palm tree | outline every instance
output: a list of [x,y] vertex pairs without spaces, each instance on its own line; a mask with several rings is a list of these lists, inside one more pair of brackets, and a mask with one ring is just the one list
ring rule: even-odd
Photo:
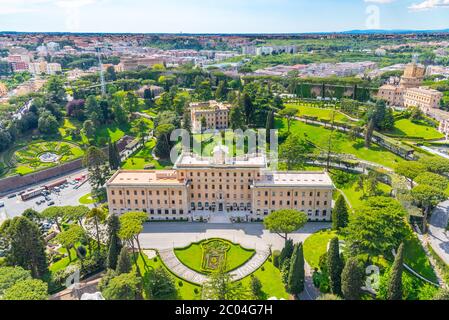
[[89,212],[88,212],[86,216],[86,220],[89,221],[93,220],[95,225],[96,230],[97,246],[98,244],[97,251],[98,253],[100,250],[100,241],[99,224],[105,221],[107,216],[106,212],[100,208],[94,208]]

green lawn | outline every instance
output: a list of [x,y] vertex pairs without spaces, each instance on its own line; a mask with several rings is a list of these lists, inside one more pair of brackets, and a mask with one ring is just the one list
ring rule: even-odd
[[329,241],[337,235],[335,231],[325,230],[327,231],[322,231],[314,234],[305,240],[304,245],[304,257],[308,264],[313,268],[319,268],[319,260],[322,255],[327,252],[327,245]]
[[[190,283],[177,277],[173,274],[170,271],[161,261],[159,257],[155,259],[148,259],[145,255],[145,260],[150,270],[145,270],[144,264],[142,259],[139,255],[138,262],[139,267],[143,273],[144,282],[146,287],[148,286],[149,276],[148,271],[161,267],[168,271],[172,275],[178,292],[176,296],[172,297],[168,297],[168,299],[179,300],[201,300],[201,287]],[[199,293],[195,293],[195,289],[197,289]],[[182,281],[182,286],[178,285]],[[148,296],[145,297],[148,298]]]
[[[370,149],[364,147],[364,142],[362,139],[350,140],[347,134],[335,131],[332,140],[332,153],[351,154],[360,159],[380,164],[391,168],[395,168],[399,162],[404,160],[398,156],[379,146],[373,144]],[[291,132],[306,138],[323,150],[327,150],[331,130],[318,126],[304,123],[300,121],[293,121],[291,128]],[[276,119],[276,127],[282,131],[287,131],[287,124],[285,120]]]
[[430,281],[437,282],[437,278],[433,269],[418,238],[414,235],[404,243],[404,260],[406,264],[410,267],[416,272]]
[[[262,285],[263,297],[261,298],[267,299],[273,297],[280,299],[289,299],[289,295],[286,291],[284,286],[282,282],[281,273],[270,261],[266,261],[264,265],[253,274],[261,281]],[[251,277],[249,276],[241,280],[244,285],[249,287],[251,282]]]
[[152,165],[155,170],[161,170],[172,165],[169,161],[164,161],[160,160],[160,161],[155,160],[152,156],[152,150],[154,149],[156,142],[155,140],[151,140],[146,143],[144,148],[143,148],[125,161],[122,167],[123,169],[132,170],[143,170],[148,165]]
[[87,194],[81,197],[79,200],[80,203],[86,205],[90,204],[94,204],[96,201],[97,200],[93,199],[91,194],[89,194],[91,193]]
[[[285,107],[288,108],[293,108],[298,109],[298,116],[307,116],[316,117],[320,120],[327,120],[331,122],[334,110],[333,109],[321,108],[307,106],[303,104],[286,104]],[[334,118],[336,122],[352,122],[348,117],[337,110],[335,113],[335,118]]]
[[440,133],[437,129],[423,122],[419,123],[415,123],[408,119],[396,120],[394,129],[390,133],[395,135],[407,137],[407,136],[414,137],[422,138],[428,140],[439,139],[444,138],[444,135]]
[[[364,201],[363,194],[363,192],[357,188],[357,182],[355,181],[351,183],[350,183],[346,186],[340,189],[346,196],[347,199],[351,205],[353,209],[356,209],[362,206]],[[385,184],[381,183],[379,183],[379,187],[380,195],[383,196],[381,195],[389,196],[392,189],[391,187]],[[338,193],[335,194],[338,195]]]
[[[201,246],[203,242],[198,243],[194,243],[189,246],[190,247],[175,249],[175,253],[179,260],[188,267],[195,271],[203,273],[208,273],[202,269],[203,255],[203,250]],[[255,251],[246,249],[237,244],[233,244],[229,241],[221,240],[230,245],[230,248],[226,255],[226,270],[228,271],[233,270],[244,264],[247,261],[254,255]]]

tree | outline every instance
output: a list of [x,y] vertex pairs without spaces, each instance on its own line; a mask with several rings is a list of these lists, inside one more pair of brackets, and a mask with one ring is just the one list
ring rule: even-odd
[[371,119],[366,126],[365,131],[365,146],[366,148],[370,148],[371,147],[373,132],[374,134],[374,125],[375,127],[374,121],[375,120]]
[[121,157],[119,152],[118,147],[116,142],[113,142],[113,143],[109,141],[108,145],[108,149],[109,157],[108,156],[109,161],[109,165],[111,170],[116,170],[120,168],[121,162]]
[[[72,225],[68,230],[61,232],[55,237],[55,241],[61,245],[61,246],[65,247],[68,255],[69,261],[72,262],[71,252],[71,248],[74,247],[77,251],[77,243],[82,241],[85,237],[85,233],[82,227],[81,227],[77,225]],[[83,255],[77,254],[81,257]]]
[[[148,218],[146,214],[142,212],[129,212],[124,214],[120,218],[120,226],[119,235],[120,239],[128,242],[132,249],[133,255],[135,252],[135,243],[137,244],[138,252],[143,262],[145,267],[147,267],[145,258],[143,255],[142,250],[140,245],[139,236],[143,229],[143,224]],[[137,270],[141,274],[136,258],[134,258]]]
[[290,259],[292,256],[294,252],[294,244],[292,239],[288,239],[285,243],[283,248],[280,254],[279,259],[279,264],[281,267],[283,263],[286,259]]
[[119,275],[123,273],[127,273],[131,272],[132,268],[132,264],[130,256],[127,248],[126,247],[122,247],[120,254],[118,258],[116,269],[116,274]]
[[54,222],[55,223],[57,227],[59,232],[63,232],[62,228],[61,223],[62,225],[62,220],[64,217],[66,213],[63,207],[49,207],[42,212],[42,217]]
[[421,209],[423,214],[423,232],[426,232],[427,228],[427,218],[433,209],[441,202],[447,199],[447,195],[443,192],[445,191],[434,187],[427,185],[422,184],[415,187],[411,190],[411,194],[414,200]]
[[176,287],[172,277],[165,269],[160,267],[150,272],[149,279],[149,292],[152,299],[157,300],[173,299],[177,293]]
[[83,165],[88,168],[90,180],[90,183],[92,187],[94,197],[101,199],[104,197],[104,186],[108,178],[110,173],[108,161],[107,157],[102,150],[94,146],[88,148],[83,159]]
[[341,275],[343,266],[340,255],[339,245],[339,241],[338,236],[330,240],[328,252],[327,257],[328,258],[327,263],[327,267],[329,275],[330,284],[331,292],[334,294],[341,295]]
[[446,177],[430,172],[424,172],[420,174],[415,178],[415,182],[419,185],[427,185],[435,188],[441,190],[446,190],[447,187],[449,183],[448,179]]
[[86,120],[83,124],[82,132],[88,139],[92,139],[94,137],[96,129],[95,130],[95,126],[92,120]]
[[306,224],[308,219],[306,214],[302,212],[296,210],[286,209],[280,209],[282,210],[275,211],[265,218],[264,222],[264,226],[271,232],[276,233],[280,236],[287,242],[288,238],[288,234],[296,231],[302,228]]
[[139,277],[133,272],[129,273],[124,273],[117,276],[111,279],[103,290],[102,293],[106,300],[135,300],[141,298],[141,281]]
[[87,221],[93,221],[95,226],[96,231],[97,245],[97,253],[99,253],[101,249],[100,232],[99,227],[100,223],[103,223],[106,219],[107,215],[105,211],[103,209],[99,208],[94,208],[87,213],[86,218]]
[[240,106],[236,106],[231,109],[229,117],[230,125],[233,130],[242,129],[242,131],[245,127],[245,119],[242,110]]
[[225,101],[227,97],[227,85],[226,81],[220,81],[216,90],[215,95],[216,99],[219,101]]
[[292,294],[297,295],[301,293],[304,289],[304,283],[305,275],[304,262],[303,247],[301,242],[295,245],[293,256],[291,257],[289,276],[287,286],[287,291]]
[[296,134],[291,134],[281,146],[280,149],[280,160],[286,163],[287,169],[290,170],[304,168],[309,155],[313,149],[309,143],[300,137]]
[[251,281],[250,284],[252,293],[255,299],[261,299],[263,295],[262,286],[260,279],[253,275],[251,275],[250,280]]
[[147,121],[143,118],[139,118],[134,124],[132,130],[133,133],[141,140],[141,144],[144,145],[145,139],[149,134],[150,127],[149,126]]
[[324,294],[320,296],[316,299],[318,300],[325,301],[342,300],[343,300],[343,299],[336,295],[332,294]]
[[50,135],[55,134],[58,132],[59,124],[55,116],[48,111],[42,111],[44,112],[40,112],[40,115],[38,121],[38,128],[41,133]]
[[191,113],[189,108],[185,108],[183,115],[182,128],[188,132],[191,133],[192,129],[191,117]]
[[115,215],[111,215],[108,219],[107,223],[108,225],[108,247],[107,264],[108,268],[112,269],[116,269],[117,265],[118,257],[121,251],[122,245],[118,233],[120,229],[120,225],[119,218]]
[[254,107],[251,98],[247,92],[244,92],[241,96],[239,100],[239,106],[243,111],[245,115],[247,125],[250,125],[252,118],[254,114]]
[[32,276],[38,278],[43,276],[48,270],[46,255],[45,250],[45,245],[38,227],[36,224],[24,217],[16,217],[11,220],[6,220],[2,226],[2,233],[8,242],[10,247],[7,253],[6,260],[9,265],[19,266],[27,270],[31,271]]
[[273,111],[269,111],[267,114],[266,125],[266,134],[267,142],[271,141],[270,140],[270,134],[271,130],[275,128],[274,116],[274,112]]
[[298,112],[298,110],[294,108],[285,108],[279,112],[279,116],[286,119],[287,121],[288,134],[289,133],[290,133],[291,124]]
[[406,213],[403,207],[397,200],[387,197],[372,197],[367,200],[366,203],[353,214],[347,227],[344,231],[346,236],[346,246],[354,255],[363,253],[368,255],[368,259],[373,256],[377,256],[382,255],[387,256],[391,254],[392,249],[398,247],[401,242],[403,242],[410,233],[410,229],[405,220]]
[[47,283],[43,282],[42,280],[34,279],[27,279],[20,281],[16,282],[13,286],[6,290],[2,298],[4,300],[48,300],[48,287]]
[[397,167],[395,171],[396,173],[409,179],[411,188],[415,187],[414,186],[414,181],[417,176],[426,171],[425,165],[419,162],[415,161],[402,161]]
[[27,218],[31,221],[35,223],[40,223],[43,218],[41,214],[33,209],[29,208],[30,209],[26,209],[22,214],[22,216]]
[[335,206],[332,212],[332,226],[333,230],[335,230],[339,231],[347,226],[349,219],[348,210],[347,206],[346,201],[343,195],[340,195],[337,199]]
[[399,247],[398,251],[395,258],[391,271],[388,288],[388,300],[402,300],[402,279],[403,267],[404,251],[404,247],[403,242]]
[[203,287],[203,290],[206,290],[209,299],[214,300],[246,300],[250,298],[251,294],[243,285],[241,282],[234,282],[230,273],[228,273],[223,270],[219,270],[218,272],[213,273]]
[[203,132],[208,129],[207,126],[207,121],[205,117],[203,115],[200,120],[201,128],[201,132]]
[[16,283],[24,280],[31,279],[31,274],[29,270],[26,270],[21,267],[0,267],[0,297],[3,295],[5,291],[11,287]]
[[426,167],[427,171],[429,171],[438,174],[445,174],[449,173],[449,160],[441,157],[425,157],[420,160],[421,163]]
[[171,124],[165,124],[158,126],[156,129],[156,134],[157,140],[155,148],[155,152],[156,156],[161,158],[164,159],[168,159],[170,156],[171,148],[172,144],[170,140],[171,133],[175,130],[175,126]]
[[360,300],[362,292],[363,280],[363,274],[359,266],[356,258],[351,257],[347,261],[341,275],[341,281],[342,291],[343,295],[346,300]]

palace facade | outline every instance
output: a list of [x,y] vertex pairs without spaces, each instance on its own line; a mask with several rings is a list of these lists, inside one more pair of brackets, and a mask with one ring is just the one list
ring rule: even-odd
[[268,164],[264,155],[256,154],[229,158],[226,147],[220,146],[215,149],[212,157],[202,157],[189,153],[181,154],[172,170],[154,171],[117,171],[107,183],[107,190],[109,209],[111,213],[120,214],[131,211],[142,211],[148,213],[150,220],[174,220],[187,219],[192,220],[197,213],[213,215],[222,213],[232,217],[243,217],[250,221],[260,221],[271,212],[280,209],[295,209],[305,212],[311,221],[330,221],[334,186],[327,172],[276,172],[268,170]]
[[[196,102],[190,104],[191,118],[192,131],[196,133],[206,130],[220,130],[227,129],[229,124],[229,114],[231,109],[231,105],[212,100],[205,102]],[[202,126],[202,120],[205,123]]]

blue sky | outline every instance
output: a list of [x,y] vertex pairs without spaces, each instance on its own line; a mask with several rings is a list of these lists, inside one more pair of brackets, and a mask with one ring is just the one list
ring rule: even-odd
[[0,0],[0,30],[16,31],[91,32],[111,32],[226,33],[265,33],[342,31],[356,29],[436,29],[449,28],[449,0],[221,0],[217,1],[213,0]]

